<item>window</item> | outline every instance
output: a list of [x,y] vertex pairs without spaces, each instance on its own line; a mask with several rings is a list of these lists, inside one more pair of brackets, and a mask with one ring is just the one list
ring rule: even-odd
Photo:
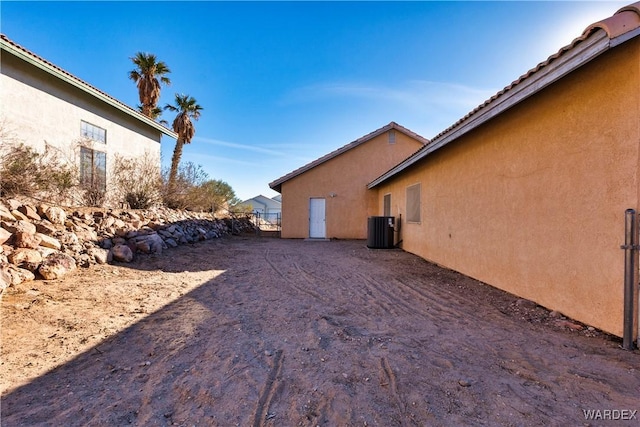
[[406,188],[406,208],[407,222],[419,223],[421,220],[421,184],[415,184]]
[[383,216],[391,216],[391,194],[385,194],[383,200]]
[[97,126],[91,124],[81,120],[81,136],[92,140],[106,144],[106,130]]
[[395,144],[396,140],[396,134],[394,129],[390,129],[388,135],[388,143],[391,144]]
[[80,173],[81,183],[83,186],[104,191],[106,190],[106,153],[93,150],[85,147],[81,147],[80,158]]

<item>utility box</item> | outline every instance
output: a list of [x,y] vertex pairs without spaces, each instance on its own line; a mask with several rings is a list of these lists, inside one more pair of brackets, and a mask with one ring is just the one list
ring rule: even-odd
[[368,222],[367,247],[374,249],[390,249],[394,248],[394,230],[395,218],[390,216],[374,216],[368,218]]

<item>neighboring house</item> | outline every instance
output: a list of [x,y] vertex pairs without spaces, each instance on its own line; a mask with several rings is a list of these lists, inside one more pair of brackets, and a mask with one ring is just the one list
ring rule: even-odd
[[621,248],[625,238],[625,209],[640,209],[640,2],[623,8],[611,17],[588,27],[581,36],[511,84],[449,128],[432,139],[429,145],[369,183],[368,188],[377,195],[377,215],[383,214],[385,203],[390,205],[394,216],[402,215],[401,240],[403,249],[443,266],[447,267],[616,335],[623,336],[624,253]]
[[367,234],[367,217],[376,210],[375,193],[369,192],[366,187],[369,182],[428,143],[428,140],[393,122],[342,147],[270,183],[270,187],[282,195],[282,223],[281,238],[340,238],[363,239]]
[[176,139],[175,133],[101,91],[15,43],[2,34],[0,40],[1,55],[0,86],[0,122],[3,138],[21,142],[41,152],[48,146],[57,149],[62,157],[78,166],[83,184],[107,189],[112,165],[116,155],[131,158],[147,155],[156,160],[160,169],[160,142],[163,135]]
[[263,195],[259,195],[242,202],[237,206],[247,207],[254,215],[254,219],[257,226],[264,231],[275,231],[280,229],[281,221],[281,199],[269,198]]
[[264,217],[272,217],[277,215],[279,216],[281,212],[281,199],[279,200],[261,195],[259,195],[244,201],[239,204],[239,206],[245,206],[249,207],[253,213],[259,214]]

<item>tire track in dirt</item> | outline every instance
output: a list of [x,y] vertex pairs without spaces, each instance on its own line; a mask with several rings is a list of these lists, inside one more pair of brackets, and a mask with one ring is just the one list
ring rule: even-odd
[[[279,267],[273,259],[272,261],[272,252],[267,248],[264,253],[264,258],[268,265],[284,280],[286,284],[300,292],[308,295],[323,302],[328,302],[323,296],[318,293],[298,284],[298,280],[294,280],[288,277],[288,276],[285,272],[290,268],[289,265],[292,265],[294,269],[300,273],[307,283],[315,283],[308,277],[311,276],[296,263],[290,261],[291,259],[289,255],[285,253],[278,254],[281,260],[285,261],[288,263],[286,267]],[[295,278],[299,280],[299,277]]]
[[275,353],[274,362],[269,374],[265,385],[260,395],[254,415],[252,426],[255,427],[264,427],[267,421],[272,418],[270,413],[268,411],[272,401],[279,388],[278,381],[283,366],[284,354],[282,350],[277,350]]
[[405,315],[409,316],[416,315],[423,316],[428,313],[423,310],[419,310],[416,305],[408,302],[405,298],[395,295],[391,292],[386,284],[372,279],[363,273],[358,272],[353,275],[363,287],[365,294],[369,297],[366,303],[369,305],[379,306],[388,313],[394,316]]
[[[407,281],[402,276],[391,279],[387,284],[382,284],[373,282],[377,287],[384,286],[397,292],[397,296],[389,293],[393,299],[404,301],[409,308],[413,311],[409,314],[417,314],[423,317],[433,319],[433,318],[442,319],[443,316],[454,318],[460,321],[460,312],[458,308],[466,305],[469,301],[465,299],[459,294],[442,287],[436,286],[429,278],[425,278],[424,281]],[[473,313],[465,313],[466,317],[472,317],[474,321],[486,321],[486,316],[478,316]]]
[[403,401],[401,396],[398,390],[397,379],[386,357],[380,357],[380,385],[383,387],[388,387],[389,392],[394,400],[399,414],[400,425],[405,427],[406,411],[406,405]]

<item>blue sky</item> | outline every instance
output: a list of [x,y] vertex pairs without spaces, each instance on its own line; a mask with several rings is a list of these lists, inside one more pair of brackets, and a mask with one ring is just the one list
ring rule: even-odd
[[[139,51],[154,53],[171,68],[172,85],[162,89],[161,105],[172,102],[175,93],[191,94],[204,108],[192,144],[186,146],[181,160],[200,164],[211,178],[227,181],[242,200],[260,194],[276,196],[267,183],[394,120],[426,138],[431,138],[580,35],[589,24],[610,16],[632,0],[621,2],[530,2],[441,2],[423,1],[401,2],[207,2],[146,1],[142,2],[24,2],[3,0],[0,6],[0,31],[17,43],[134,108],[139,103],[135,85],[127,76],[133,66],[129,58]],[[169,163],[175,141],[164,137],[162,145],[163,164]],[[170,122],[173,118],[168,111],[163,117]]]

